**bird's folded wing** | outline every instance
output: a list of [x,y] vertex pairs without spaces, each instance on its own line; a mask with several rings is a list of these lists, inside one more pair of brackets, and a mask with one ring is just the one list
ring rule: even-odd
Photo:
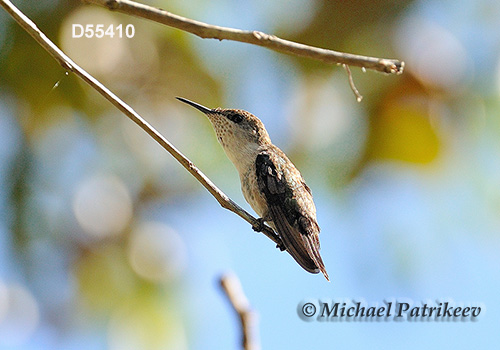
[[265,151],[256,156],[256,172],[259,189],[265,196],[268,203],[270,220],[271,220],[283,241],[287,250],[297,262],[307,271],[313,273],[322,272],[328,280],[328,276],[319,252],[320,247],[319,238],[319,227],[314,217],[307,213],[308,205],[313,205],[312,198],[310,191],[303,181],[300,175],[293,179],[287,178],[282,165],[288,163],[288,159],[280,159],[279,155],[273,157]]

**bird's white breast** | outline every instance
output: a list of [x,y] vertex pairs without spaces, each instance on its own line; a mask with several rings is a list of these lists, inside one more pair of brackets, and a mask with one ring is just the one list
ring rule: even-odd
[[267,202],[264,196],[259,189],[257,181],[255,165],[244,173],[240,173],[241,188],[245,199],[250,205],[255,212],[261,217],[266,216],[268,209]]

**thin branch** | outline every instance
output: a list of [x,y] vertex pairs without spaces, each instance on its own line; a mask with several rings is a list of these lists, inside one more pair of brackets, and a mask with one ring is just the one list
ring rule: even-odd
[[356,97],[357,102],[361,102],[363,98],[363,97],[359,92],[355,85],[350,68],[349,67],[349,66],[344,64],[343,66],[347,73],[348,77],[349,84],[352,91]]
[[151,20],[172,27],[194,34],[202,38],[206,38],[237,41],[256,45],[268,48],[277,51],[292,55],[310,58],[332,64],[343,64],[361,67],[391,74],[402,74],[404,67],[404,62],[394,59],[390,59],[371,57],[339,52],[298,43],[284,39],[258,31],[247,31],[231,28],[212,25],[180,16],[161,9],[152,7],[128,0],[82,0],[82,1],[99,5],[114,11],[120,12]]
[[96,79],[79,66],[65,54],[26,16],[19,10],[8,0],[0,0],[0,4],[16,21],[23,28],[65,69],[74,73],[97,91],[134,122],[139,126],[168,152],[212,194],[222,207],[231,211],[238,215],[246,221],[251,224],[253,228],[262,228],[262,232],[282,249],[284,246],[278,235],[268,226],[263,224],[258,220],[239,206],[224,193],[184,155],[178,150],[152,126],[129,106]]
[[251,310],[249,302],[244,293],[240,282],[236,275],[231,274],[227,274],[220,277],[220,284],[231,305],[239,317],[242,334],[242,346],[244,350],[256,350],[260,349],[260,346],[257,335],[257,318],[254,312]]

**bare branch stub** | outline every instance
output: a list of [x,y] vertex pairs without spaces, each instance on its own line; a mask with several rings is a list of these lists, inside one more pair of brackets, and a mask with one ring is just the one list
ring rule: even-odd
[[357,102],[361,102],[363,98],[363,97],[359,92],[355,85],[349,66],[344,64],[343,66],[347,73],[348,77],[349,84],[352,91],[356,97],[357,101]]
[[235,311],[238,316],[242,334],[242,348],[245,350],[260,350],[260,343],[257,334],[257,318],[255,313],[251,308],[248,300],[244,293],[240,282],[237,276],[233,274],[226,274],[221,276],[219,282],[234,311]]
[[256,45],[284,53],[319,60],[331,64],[343,64],[365,68],[389,74],[402,74],[404,69],[404,62],[395,59],[379,58],[346,53],[311,46],[287,40],[258,31],[249,31],[213,25],[183,17],[164,10],[128,0],[82,0],[82,1],[102,6],[111,10],[147,19],[194,34],[202,38],[208,38],[220,40],[232,40]]

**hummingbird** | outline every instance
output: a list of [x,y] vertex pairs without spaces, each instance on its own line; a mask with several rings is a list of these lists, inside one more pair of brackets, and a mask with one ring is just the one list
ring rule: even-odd
[[[283,151],[273,144],[265,127],[261,120],[254,115],[244,110],[238,109],[225,109],[219,108],[211,109],[182,97],[175,97],[180,101],[185,103],[199,110],[207,116],[215,130],[216,136],[226,154],[238,171],[241,183],[241,189],[245,199],[260,217],[259,221],[261,225],[265,222],[278,234],[283,243],[284,247],[300,266],[310,273],[322,273],[329,282],[329,278],[320,254],[319,227],[316,217],[316,210],[310,188],[306,184],[300,172],[288,158]],[[260,231],[257,227],[253,229]]]

